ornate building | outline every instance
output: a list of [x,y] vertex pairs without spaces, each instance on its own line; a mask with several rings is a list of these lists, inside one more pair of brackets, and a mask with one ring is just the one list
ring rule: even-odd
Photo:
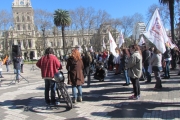
[[[10,27],[10,29],[6,31],[0,32],[2,35],[0,33],[0,38],[2,42],[2,48],[0,45],[1,52],[4,54],[12,54],[12,45],[19,45],[21,49],[22,55],[25,59],[30,56],[31,53],[34,53],[34,59],[37,59],[42,56],[46,47],[50,47],[54,48],[55,53],[59,58],[59,56],[64,54],[62,48],[63,48],[61,31],[58,31],[55,27],[51,30],[48,30],[42,29],[39,31],[36,29],[34,21],[34,12],[30,0],[14,0],[12,4],[13,19],[14,25]],[[115,36],[115,42],[118,38],[118,31],[112,29],[110,25],[106,24],[102,24],[98,30],[83,30],[85,31],[77,30],[78,31],[66,30],[65,32],[65,36],[66,54],[70,53],[73,48],[77,46],[81,46],[85,51],[86,48],[90,48],[91,45],[95,51],[102,51],[103,49],[102,44],[103,38],[107,46],[108,49],[108,30],[111,30],[116,32],[112,32]]]

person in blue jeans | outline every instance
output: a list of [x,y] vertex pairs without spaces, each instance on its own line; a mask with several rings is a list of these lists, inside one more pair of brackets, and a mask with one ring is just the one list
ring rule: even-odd
[[21,60],[20,56],[16,56],[18,57],[14,57],[13,61],[14,63],[14,65],[16,69],[15,68],[16,72],[16,79],[19,83],[19,77],[21,66],[21,62],[20,64]]
[[164,74],[164,78],[162,79],[169,79],[170,77],[169,71],[170,61],[172,60],[171,56],[171,52],[170,48],[168,44],[166,44],[166,50],[164,54],[164,60],[166,64],[165,67]]
[[[62,66],[60,62],[56,56],[54,54],[53,49],[49,47],[45,51],[45,55],[40,58],[36,64],[36,66],[40,68],[41,70],[41,75],[44,80],[45,84],[45,99],[46,105],[58,105],[60,104],[56,101],[55,96],[56,83],[53,78],[54,78],[54,75],[59,72],[58,69],[62,69]],[[49,89],[51,89],[51,98],[50,100],[49,93]]]
[[[76,103],[76,101],[81,102],[82,100],[82,84],[84,84],[84,77],[83,72],[84,66],[82,61],[81,56],[78,50],[76,49],[72,50],[72,51],[71,55],[67,61],[66,70],[67,68],[68,74],[68,84],[72,85],[73,101],[73,103]],[[76,90],[76,88],[78,91],[78,96]]]
[[123,54],[121,60],[122,70],[123,68],[125,79],[126,79],[126,83],[124,84],[123,85],[123,86],[127,86],[130,85],[130,79],[128,75],[128,71],[126,66],[129,58],[130,56],[130,54],[127,48],[124,48],[123,50]]

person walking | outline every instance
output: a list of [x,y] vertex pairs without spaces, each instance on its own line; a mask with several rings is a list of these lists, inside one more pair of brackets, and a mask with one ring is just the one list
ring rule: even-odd
[[139,78],[141,77],[142,73],[142,55],[140,49],[138,45],[131,45],[130,48],[131,57],[129,59],[127,65],[128,70],[129,68],[128,73],[128,74],[133,85],[133,89],[134,95],[130,96],[129,99],[139,99],[140,95],[140,89]]
[[[66,68],[68,71],[68,84],[72,85],[73,101],[73,103],[76,103],[77,101],[81,102],[82,100],[82,86],[84,83],[84,77],[83,72],[84,66],[82,61],[81,56],[78,50],[76,49],[75,48],[72,52],[72,53],[67,62]],[[78,94],[77,96],[76,89],[78,90]]]
[[153,88],[158,89],[162,88],[161,79],[160,71],[162,70],[162,64],[161,63],[162,59],[162,55],[158,49],[156,48],[155,47],[154,53],[150,61],[151,65],[152,65],[152,69],[154,72],[155,77],[156,81],[155,87]]
[[[54,54],[53,49],[49,47],[49,48],[46,49],[45,52],[44,56],[41,57],[36,64],[36,66],[40,68],[41,70],[41,75],[43,80],[44,78],[45,84],[45,101],[47,105],[51,105],[50,104],[54,105],[59,104],[56,101],[55,97],[56,83],[53,78],[54,78],[54,76],[58,71],[58,70],[62,69],[62,66],[60,62],[56,56]],[[51,87],[51,100],[49,97],[49,90]]]

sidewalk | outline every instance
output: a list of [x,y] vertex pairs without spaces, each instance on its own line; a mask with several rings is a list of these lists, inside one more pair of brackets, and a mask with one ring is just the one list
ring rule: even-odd
[[[180,97],[179,93],[180,85],[180,76],[176,76],[177,71],[171,71],[171,79],[163,79],[162,86],[164,87],[160,90],[153,90],[155,82],[154,76],[152,79],[152,83],[146,85],[144,81],[140,81],[141,87],[141,98],[138,100],[129,100],[128,98],[132,93],[132,85],[128,86],[122,86],[125,82],[123,74],[121,75],[115,75],[111,72],[108,73],[108,76],[105,80],[105,82],[100,82],[92,78],[91,87],[86,87],[86,83],[83,87],[83,102],[74,104],[74,108],[72,110],[68,110],[66,104],[62,101],[59,109],[46,110],[44,99],[44,82],[41,78],[40,70],[38,69],[33,71],[29,71],[32,65],[28,65],[24,64],[24,73],[21,74],[30,82],[28,84],[24,79],[18,83],[9,86],[9,84],[12,80],[14,76],[13,71],[7,72],[3,71],[3,75],[4,77],[1,82],[0,93],[0,120],[135,120],[148,119],[159,120],[163,119],[176,120],[180,120]],[[68,92],[72,95],[71,86],[69,86]],[[66,69],[64,67],[62,71],[66,73]],[[3,66],[3,70],[5,70],[5,66]]]

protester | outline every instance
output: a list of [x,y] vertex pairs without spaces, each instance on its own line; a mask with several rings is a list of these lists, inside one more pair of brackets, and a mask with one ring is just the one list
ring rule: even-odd
[[2,68],[3,62],[0,58],[0,78],[3,78],[2,73]]
[[84,77],[85,79],[87,75],[88,76],[87,79],[87,84],[89,87],[90,83],[90,77],[89,79],[90,72],[90,68],[92,60],[91,56],[89,52],[85,52],[84,56],[82,58],[83,63],[84,67],[83,71]]
[[155,87],[153,88],[157,89],[162,88],[161,79],[160,71],[162,70],[162,64],[161,63],[162,59],[162,55],[158,49],[156,48],[155,47],[154,53],[150,61],[151,65],[152,65],[152,69],[154,72],[155,77],[156,81]]
[[170,69],[169,70],[170,61],[172,60],[171,56],[171,52],[170,48],[168,44],[166,44],[166,50],[164,54],[165,67],[164,72],[164,78],[162,79],[169,79],[170,77],[169,71]]
[[[54,78],[55,73],[57,73],[59,68],[59,70],[62,69],[62,66],[60,62],[55,55],[52,54],[54,54],[53,49],[49,47],[45,51],[45,55],[40,58],[36,64],[36,66],[40,68],[41,70],[41,75],[43,80],[44,78],[45,84],[45,101],[47,105],[51,105],[50,104],[54,105],[59,104],[56,101],[55,97],[56,83],[53,78]],[[50,101],[49,94],[49,90],[51,87],[51,99]]]
[[129,99],[139,99],[140,95],[140,89],[139,78],[141,77],[142,73],[142,55],[140,49],[138,45],[132,45],[130,46],[130,50],[131,56],[129,60],[128,59],[127,67],[129,70],[128,69],[128,74],[133,85],[133,89],[134,95],[130,96]]
[[119,74],[119,70],[120,60],[120,53],[119,49],[116,49],[116,56],[114,56],[113,62],[114,62],[116,70],[115,73],[115,75]]
[[110,51],[110,54],[108,60],[108,68],[109,70],[113,70],[114,66],[113,59],[114,61],[114,56]]
[[[80,54],[78,50],[74,49],[72,52],[72,53],[67,62],[66,68],[68,71],[68,84],[72,85],[73,101],[73,103],[76,103],[77,101],[81,102],[82,100],[82,84],[84,84],[84,78],[83,71],[84,67]],[[76,89],[78,89],[78,95],[77,97]]]
[[23,73],[23,69],[24,61],[23,57],[21,57],[21,73]]
[[175,48],[173,49],[171,49],[171,58],[172,56],[171,65],[171,70],[175,70],[177,66],[177,60],[178,58]]
[[8,57],[7,60],[5,62],[6,67],[7,71],[8,73],[9,71],[9,65],[10,61]]
[[122,66],[122,67],[124,74],[126,82],[127,83],[123,84],[123,86],[127,86],[130,85],[130,79],[128,75],[128,73],[127,64],[130,57],[130,54],[127,48],[124,48],[123,51],[123,55],[121,60]]
[[145,71],[146,76],[147,80],[146,83],[150,83],[151,81],[151,74],[148,70],[150,60],[151,56],[151,52],[149,50],[146,46],[143,46],[142,59],[143,57],[143,68]]
[[20,76],[21,63],[20,64],[21,60],[20,56],[16,56],[18,57],[14,57],[13,61],[14,63],[15,72],[16,76],[16,80],[19,82],[20,81],[19,74]]

